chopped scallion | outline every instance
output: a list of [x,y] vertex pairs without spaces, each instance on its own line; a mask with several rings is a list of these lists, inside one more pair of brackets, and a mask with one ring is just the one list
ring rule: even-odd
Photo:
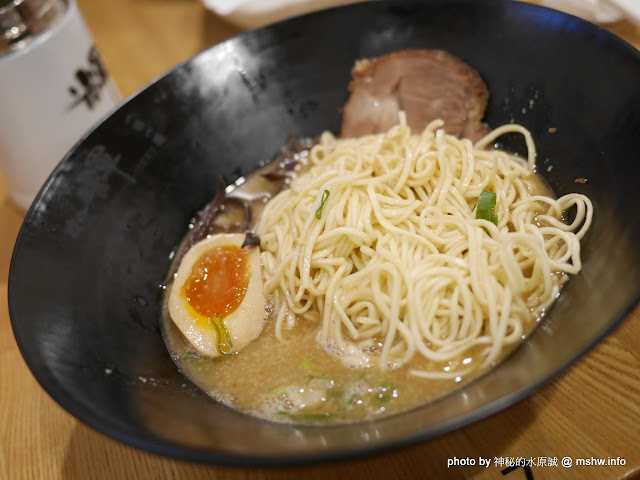
[[319,220],[321,219],[323,208],[330,194],[329,190],[324,190],[324,191],[321,198],[321,203],[317,210],[316,209],[315,217]]
[[313,359],[308,357],[306,359],[305,357],[301,363],[301,366],[306,370],[311,370],[315,367],[315,363]]
[[487,220],[493,223],[497,226],[498,224],[498,218],[494,211],[496,204],[496,193],[486,190],[482,190],[478,200],[476,212],[476,219],[480,219]]
[[221,314],[216,314],[209,318],[213,326],[216,331],[217,343],[217,348],[218,352],[222,355],[231,355],[235,353],[235,351],[233,347],[232,338],[228,329]]

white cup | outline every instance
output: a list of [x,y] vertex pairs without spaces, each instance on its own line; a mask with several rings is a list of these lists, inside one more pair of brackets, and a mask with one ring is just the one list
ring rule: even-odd
[[75,143],[120,103],[121,97],[100,61],[91,37],[74,0],[12,0],[0,8],[0,39],[0,168],[5,175],[9,196],[23,210],[28,209],[39,190],[54,168]]

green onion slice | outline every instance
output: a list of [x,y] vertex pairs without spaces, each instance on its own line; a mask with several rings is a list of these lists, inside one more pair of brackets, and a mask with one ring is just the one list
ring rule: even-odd
[[496,193],[486,190],[482,190],[478,200],[476,211],[476,219],[482,219],[487,220],[493,223],[497,226],[498,224],[498,218],[494,211],[496,204]]
[[222,355],[231,355],[236,353],[233,346],[232,339],[231,335],[227,327],[221,314],[216,314],[209,318],[213,326],[216,331],[217,341],[217,348],[218,352]]
[[315,217],[319,220],[321,219],[322,213],[323,208],[330,194],[329,190],[324,190],[323,195],[322,193],[321,203],[317,210],[316,209]]
[[302,360],[301,365],[305,370],[311,370],[315,367],[315,363],[313,359],[308,357]]

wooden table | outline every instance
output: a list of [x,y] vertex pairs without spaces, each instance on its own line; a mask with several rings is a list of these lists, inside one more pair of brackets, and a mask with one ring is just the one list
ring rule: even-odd
[[[625,465],[586,466],[569,468],[536,465],[530,468],[535,480],[549,478],[640,478],[640,309],[636,309],[616,331],[560,378],[528,398],[494,416],[434,440],[389,454],[331,465],[289,469],[231,469],[188,464],[155,456],[114,441],[80,423],[55,403],[38,385],[25,365],[15,343],[9,321],[7,302],[7,278],[12,247],[24,216],[7,198],[5,181],[0,174],[0,430],[0,479],[123,479],[134,478],[175,479],[283,479],[366,478],[370,479],[423,478],[525,479],[527,473],[521,468],[503,476],[494,460],[521,457],[540,463],[539,457],[560,461],[563,457],[624,459]],[[102,56],[124,97],[130,94],[170,68],[209,46],[235,34],[238,30],[206,10],[199,0],[77,0]],[[640,29],[627,21],[607,27],[636,46],[640,46]],[[467,466],[446,467],[448,458],[491,458],[491,467]]]

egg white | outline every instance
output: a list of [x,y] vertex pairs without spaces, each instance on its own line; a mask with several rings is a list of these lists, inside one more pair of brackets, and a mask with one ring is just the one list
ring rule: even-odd
[[[172,320],[195,349],[201,354],[212,357],[220,356],[216,329],[204,325],[190,313],[187,300],[181,293],[195,263],[202,255],[212,248],[230,245],[241,246],[245,238],[245,234],[217,234],[206,238],[193,245],[185,255],[174,278],[169,297],[168,310]],[[224,323],[231,337],[234,352],[238,352],[258,336],[264,325],[266,304],[263,286],[259,247],[255,246],[247,246],[250,268],[250,278],[244,298],[238,308],[233,312],[224,317]]]

